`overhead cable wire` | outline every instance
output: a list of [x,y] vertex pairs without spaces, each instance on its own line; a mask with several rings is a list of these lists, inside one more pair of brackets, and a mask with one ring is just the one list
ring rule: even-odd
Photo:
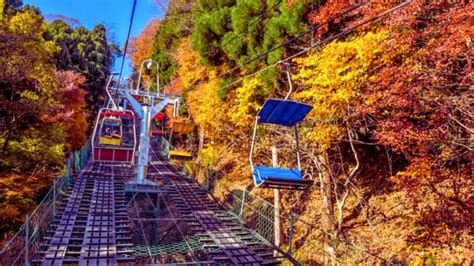
[[340,13],[330,18],[323,23],[311,26],[309,30],[303,32],[290,39],[271,48],[263,53],[260,54],[243,62],[240,66],[237,66],[223,73],[218,76],[219,77],[232,73],[237,70],[241,68],[245,65],[256,60],[260,59],[274,51],[280,48],[288,45],[308,34],[311,33],[328,24],[335,21],[335,20],[344,16],[367,4],[369,1],[365,1],[351,7]]
[[[407,5],[414,0],[408,0],[393,7],[374,16],[364,20],[344,30],[337,34],[331,36],[292,55],[288,57],[273,64],[263,68],[251,74],[245,76],[225,86],[221,87],[217,89],[219,91],[236,84],[241,82],[262,72],[276,66],[281,63],[286,62],[292,59],[300,56],[311,50],[328,43],[345,35],[353,31],[358,28],[378,19],[391,13]],[[342,240],[347,244],[369,255],[379,259],[383,261],[387,261],[387,259],[381,257],[371,252],[365,248],[362,248],[347,240]],[[319,231],[325,235],[332,236],[326,232],[325,232],[312,224],[300,219],[299,220],[303,223],[310,227]],[[309,32],[313,30],[312,28]],[[366,3],[361,4],[365,5]]]
[[[269,8],[265,10],[260,14],[258,16],[251,19],[247,22],[243,28],[248,28],[257,22],[262,20],[263,16],[268,12],[272,10],[274,10],[284,1],[280,0],[273,5]],[[226,40],[225,44],[226,43],[232,42],[234,41],[241,38],[241,37],[239,34],[238,36],[229,40]],[[221,76],[220,74],[219,78]]]
[[351,32],[356,29],[382,17],[399,9],[414,1],[412,0],[408,0],[404,2],[397,5],[396,6],[358,23],[344,30],[337,34],[331,36],[294,54],[273,64],[267,66],[259,70],[254,72],[224,86],[218,88],[217,91],[220,91],[231,86],[239,83],[260,73],[276,66],[284,62],[286,62],[292,59],[300,56],[306,53],[311,50],[328,43],[345,35]]
[[131,31],[134,19],[134,16],[136,8],[137,0],[133,0],[133,2],[131,14],[130,18],[128,31],[125,43],[122,60],[119,75],[118,82],[119,84],[117,85],[120,85],[120,83],[123,71],[125,61],[127,54],[128,46],[131,33]]
[[[328,43],[353,31],[358,28],[382,17],[401,8],[410,3],[414,0],[408,0],[396,6],[376,15],[358,23],[348,28],[337,34],[330,36],[323,40],[302,50],[299,52],[288,57],[273,64],[263,68],[251,74],[245,76],[233,82],[221,87],[217,88],[218,92],[224,89],[239,83],[260,73],[287,61],[300,56],[311,50]],[[226,132],[234,132],[235,130],[230,128],[232,126],[225,125],[222,129]],[[248,138],[251,136],[247,133],[240,132],[243,138]],[[212,80],[219,78],[217,77],[213,77],[209,79]]]
[[[287,45],[296,39],[301,37],[308,33],[318,29],[323,26],[332,22],[339,18],[340,18],[349,13],[363,6],[369,2],[367,0],[356,5],[349,8],[342,12],[337,14],[330,18],[326,21],[320,24],[313,26],[314,28],[307,31],[301,33],[297,36],[290,40],[277,46],[278,47],[276,47],[271,48],[276,50],[280,47],[286,46]],[[235,68],[230,70],[223,74],[219,75],[220,76],[210,78],[210,80],[214,80],[226,74],[236,70],[237,69],[241,67],[237,67]],[[261,54],[247,61],[246,63],[257,59],[260,58],[266,54],[270,53],[272,51],[267,51],[263,54]],[[252,137],[247,134],[242,132],[240,132],[243,138],[247,138]],[[226,126],[224,130],[224,131],[229,132],[235,131],[228,128],[230,128],[231,127],[230,126]]]

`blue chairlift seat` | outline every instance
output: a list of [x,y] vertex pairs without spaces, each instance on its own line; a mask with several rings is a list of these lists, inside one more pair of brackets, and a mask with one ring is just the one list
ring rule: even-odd
[[302,172],[296,169],[276,168],[272,167],[260,166],[253,166],[253,174],[254,182],[257,187],[266,188],[291,189],[299,190],[303,190],[307,188],[313,184],[313,180],[303,179]]
[[310,105],[289,100],[279,99],[268,99],[265,103],[257,115],[259,116],[258,123],[267,123],[280,125],[288,127],[291,127],[303,120],[313,107]]
[[[257,123],[266,123],[279,125],[288,127],[292,127],[303,120],[312,109],[313,107],[310,105],[289,100],[279,99],[268,99],[264,104],[258,114],[258,118],[255,125],[254,134],[252,141],[251,155],[255,139],[255,135]],[[313,184],[313,181],[308,179],[303,179],[303,176],[300,170],[262,166],[253,166],[253,176],[254,182],[257,187],[264,188],[290,189],[299,190],[304,190]],[[297,154],[299,151],[297,147]]]

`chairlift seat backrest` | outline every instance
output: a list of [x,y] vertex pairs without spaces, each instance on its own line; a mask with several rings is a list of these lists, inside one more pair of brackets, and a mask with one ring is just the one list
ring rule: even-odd
[[165,117],[166,116],[164,112],[159,112],[155,115],[154,119],[157,120],[163,120]]
[[100,113],[100,116],[119,117],[125,119],[133,119],[134,117],[134,115],[130,113],[121,112],[115,111],[104,111]]
[[104,123],[104,125],[111,126],[119,126],[122,124],[118,121],[110,120],[105,120]]
[[313,107],[310,105],[289,100],[279,99],[268,99],[265,103],[257,115],[259,116],[258,123],[267,123],[280,125],[288,127],[291,127],[303,120]]
[[154,136],[159,135],[161,135],[159,136],[163,135],[163,131],[158,129],[154,129],[151,131],[152,135],[156,135]]
[[194,124],[187,122],[174,121],[172,120],[170,124],[170,127],[173,131],[173,133],[182,134],[187,134],[191,132],[194,128]]
[[169,150],[168,153],[168,158],[171,159],[181,160],[185,161],[187,160],[191,160],[193,156],[191,152],[179,150]]

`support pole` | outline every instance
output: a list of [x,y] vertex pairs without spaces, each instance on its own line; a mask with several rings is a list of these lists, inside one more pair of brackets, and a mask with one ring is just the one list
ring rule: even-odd
[[56,179],[54,179],[53,184],[53,218],[56,214],[56,183],[57,183]]
[[160,198],[161,194],[156,194],[156,198],[155,213],[156,217],[159,217],[160,213]]
[[246,189],[244,189],[243,192],[241,201],[241,205],[240,209],[239,216],[242,221],[244,221],[244,209],[246,197]]
[[149,159],[150,134],[151,110],[150,106],[143,106],[142,112],[143,116],[141,121],[140,138],[139,151],[138,155],[137,184],[144,184],[147,174]]
[[25,266],[29,266],[30,265],[29,260],[29,224],[30,216],[28,215],[26,215],[25,228]]
[[[280,192],[277,188],[273,190],[274,194],[274,242],[275,246],[279,247],[281,243],[281,239],[280,220]],[[273,167],[278,167],[278,158],[277,149],[275,144],[273,144],[272,149],[272,161]],[[275,255],[277,255],[277,251],[275,251]]]
[[290,230],[289,232],[288,255],[292,256],[292,245],[293,233],[294,219],[294,215],[292,211],[290,213]]

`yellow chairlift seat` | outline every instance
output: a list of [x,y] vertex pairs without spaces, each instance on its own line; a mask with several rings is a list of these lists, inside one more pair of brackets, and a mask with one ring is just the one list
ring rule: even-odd
[[193,131],[194,127],[194,124],[189,122],[185,122],[177,121],[172,120],[170,123],[170,127],[173,131],[173,133],[180,134],[187,134]]
[[112,135],[114,136],[103,136],[99,138],[99,144],[108,145],[112,145],[117,146],[121,145],[121,137],[117,135]]
[[168,154],[168,158],[171,159],[181,160],[185,161],[188,160],[192,160],[192,156],[193,157],[191,152],[184,151],[178,150],[169,150]]

